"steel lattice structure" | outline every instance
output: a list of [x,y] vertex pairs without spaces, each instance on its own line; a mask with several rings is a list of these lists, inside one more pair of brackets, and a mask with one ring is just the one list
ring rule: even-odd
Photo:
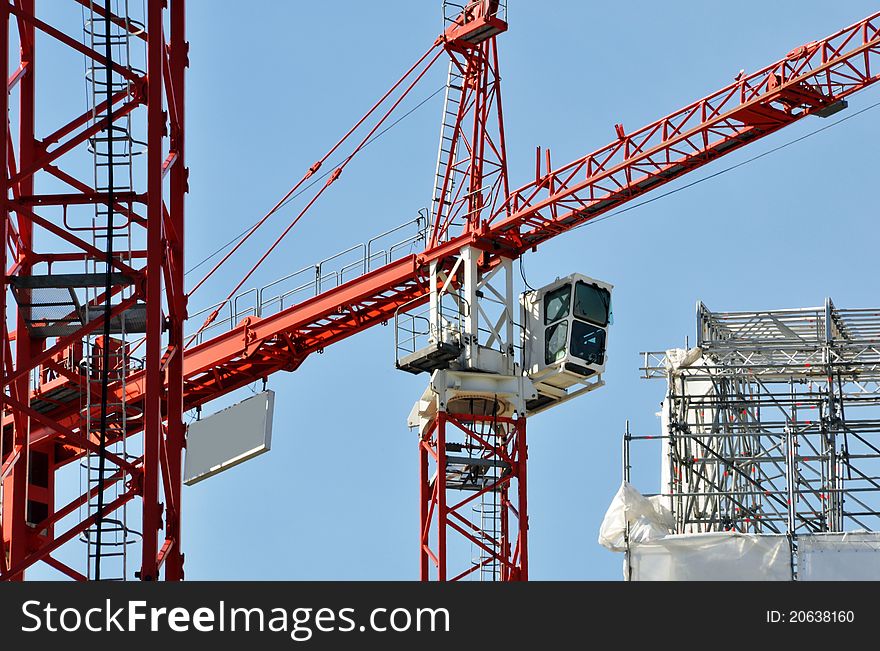
[[[789,534],[796,541],[798,534],[880,529],[880,309],[839,309],[828,299],[823,307],[749,312],[713,312],[699,304],[697,347],[689,352],[646,353],[644,369],[647,378],[666,378],[669,387],[663,407],[661,494],[668,496],[678,533],[734,530],[744,532]],[[627,458],[629,441],[659,437],[626,436]]]
[[[477,573],[488,580],[521,581],[528,580],[525,417],[515,417],[439,412],[428,431],[420,437],[420,459],[421,553],[420,578],[425,581],[432,577],[431,564],[435,566],[438,581],[461,580]],[[471,558],[448,552],[451,534],[460,536],[477,550]],[[433,460],[436,468],[443,468],[432,483],[428,460]]]
[[[1,54],[11,75],[1,109],[10,114],[9,98],[18,93],[19,109],[4,130],[4,246],[5,289],[75,290],[95,286],[95,276],[82,273],[83,265],[99,265],[107,256],[107,246],[86,242],[64,217],[78,209],[99,207],[137,234],[131,252],[113,256],[113,319],[137,309],[143,316],[143,350],[122,352],[122,359],[143,360],[110,385],[108,404],[123,405],[125,426],[109,436],[107,460],[117,469],[105,484],[122,488],[100,513],[104,517],[137,498],[142,505],[141,579],[182,579],[183,563],[180,540],[180,461],[184,438],[182,413],[279,371],[295,371],[310,354],[428,302],[432,279],[451,274],[467,249],[477,276],[508,265],[524,252],[745,145],[811,115],[826,116],[845,106],[844,99],[880,79],[880,13],[792,51],[784,58],[632,133],[619,126],[615,142],[555,170],[539,151],[535,179],[512,192],[508,188],[496,38],[507,29],[503,2],[479,0],[450,16],[445,30],[411,72],[416,78],[403,89],[403,79],[391,89],[401,92],[394,108],[444,53],[451,62],[447,103],[457,107],[444,123],[426,249],[418,254],[390,255],[376,268],[368,250],[361,273],[323,288],[319,274],[313,294],[288,305],[282,300],[258,305],[252,314],[212,330],[187,346],[182,332],[188,305],[183,281],[184,207],[187,173],[184,160],[184,71],[187,65],[184,0],[149,0],[143,27],[112,14],[111,24],[145,46],[145,71],[115,66],[112,75],[127,82],[111,98],[113,124],[134,115],[143,118],[146,145],[144,177],[130,192],[108,191],[65,171],[65,160],[101,140],[104,101],[85,114],[70,108],[70,121],[47,135],[33,132],[37,112],[34,35],[37,30],[64,45],[72,55],[105,65],[105,56],[35,13],[33,0],[0,1]],[[91,389],[70,349],[102,329],[105,318],[81,317],[104,301],[98,290],[84,307],[71,298],[67,314],[29,318],[35,302],[21,300],[14,319],[6,319],[3,356],[2,541],[0,579],[18,579],[33,564],[42,560],[77,580],[88,577],[51,557],[55,549],[89,530],[100,517],[94,512],[62,530],[58,524],[92,499],[88,493],[66,505],[54,503],[55,471],[99,449],[88,422],[100,415],[85,397]],[[515,553],[511,530],[493,563],[506,563],[505,578],[526,577],[525,539]],[[142,433],[144,453],[132,459],[113,454],[118,440]],[[9,45],[21,41],[21,59],[9,65]],[[102,3],[72,0],[103,18]],[[35,179],[64,191],[35,193]],[[58,279],[67,264],[76,267],[63,285]],[[516,464],[525,486],[524,450]],[[328,188],[342,171],[338,167],[323,186]],[[53,324],[71,326],[66,330],[39,330]]]
[[[87,576],[51,557],[56,548],[80,536],[138,497],[142,505],[142,557],[139,575],[142,580],[156,580],[163,565],[166,579],[181,579],[183,558],[179,541],[181,458],[184,443],[182,370],[186,300],[183,281],[184,209],[187,175],[184,159],[184,70],[187,65],[184,1],[148,2],[144,25],[115,14],[110,16],[111,30],[102,41],[136,38],[145,48],[145,71],[117,65],[102,84],[111,88],[110,129],[105,121],[109,103],[103,100],[83,113],[70,107],[69,120],[49,134],[35,134],[37,55],[35,41],[37,31],[64,46],[68,55],[107,67],[106,51],[99,51],[37,16],[33,0],[0,2],[0,67],[13,70],[0,111],[8,116],[10,97],[18,94],[17,124],[3,120],[4,202],[2,266],[7,272],[1,307],[5,313],[7,292],[11,288],[19,305],[15,321],[5,320],[5,345],[1,352],[3,373],[3,524],[0,577],[16,579],[31,565],[41,560],[76,580]],[[80,366],[82,342],[102,330],[105,291],[80,306],[77,290],[102,286],[104,273],[88,271],[104,262],[111,239],[94,238],[105,225],[83,216],[82,206],[94,211],[94,205],[105,205],[104,217],[133,232],[134,248],[113,254],[111,296],[117,298],[110,315],[117,323],[138,320],[145,340],[142,370],[137,371],[140,395],[136,403],[123,399],[118,390],[131,384],[115,381],[109,404],[124,405],[129,427],[109,430],[106,458],[117,470],[103,479],[104,489],[120,487],[99,513],[89,512],[71,526],[58,525],[91,501],[94,488],[67,504],[55,504],[54,477],[60,468],[98,450],[97,433],[87,425],[100,417],[101,405],[81,398],[94,388]],[[145,172],[129,192],[101,187],[66,170],[77,154],[126,147],[117,136],[128,116],[137,116],[145,125]],[[131,459],[112,453],[115,442],[142,430],[143,454]],[[78,0],[98,24],[105,16],[103,6],[89,0]],[[20,60],[10,67],[8,53],[17,42],[20,46]],[[55,192],[35,192],[35,187],[59,189]]]

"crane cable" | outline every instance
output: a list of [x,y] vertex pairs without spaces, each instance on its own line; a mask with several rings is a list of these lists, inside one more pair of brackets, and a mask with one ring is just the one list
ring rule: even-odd
[[[367,141],[362,149],[367,147],[380,138],[435,97],[446,88],[446,84],[439,87],[413,107]],[[239,240],[249,232],[249,227],[208,255],[189,269],[185,271],[184,276],[188,275],[202,266]],[[277,207],[281,209],[302,195],[332,173],[333,169],[327,169],[308,184],[293,194]]]
[[[571,229],[575,230],[592,225],[674,194],[760,159],[840,124],[861,114],[880,106],[878,102],[838,120],[762,153],[684,185],[640,202],[585,222]],[[228,247],[241,240],[208,275],[209,276],[233,254],[248,237],[272,214],[300,196],[336,170],[327,170],[299,191],[299,186],[312,175],[308,173],[269,213],[255,224],[227,242],[183,274],[188,275],[205,264]],[[446,87],[443,85],[387,127],[359,145],[358,151],[368,146],[421,107]],[[233,297],[234,291],[216,309],[198,332],[202,332],[216,317],[220,310]],[[294,225],[292,223],[272,247],[273,249]],[[207,276],[190,291],[189,296],[206,280]],[[363,118],[343,139],[343,141],[363,122]],[[325,161],[338,147],[341,141],[321,161]],[[375,105],[381,104],[391,91]],[[343,162],[344,166],[354,154],[352,154]],[[314,199],[303,211],[304,212],[314,203]],[[524,271],[521,267],[521,273],[526,284]],[[301,217],[302,213],[295,218],[294,223]],[[242,281],[235,290],[241,289]],[[248,273],[248,278],[255,269]],[[265,255],[256,266],[264,260]],[[368,117],[375,107],[364,118]]]
[[[334,169],[318,192],[294,218],[258,260],[229,293],[225,299],[218,304],[198,330],[189,341],[193,340],[216,319],[221,309],[231,300],[257,269],[275,249],[298,222],[340,175],[349,162],[365,147],[367,143],[376,133],[385,121],[415,86],[426,74],[445,50],[440,49],[378,121],[375,125],[346,158]],[[240,241],[188,294],[194,293],[250,236],[258,228],[290,198],[296,189],[318,169],[314,165],[307,173],[275,206],[272,210],[253,227],[245,238]],[[433,50],[438,47],[435,43],[383,97],[358,124],[350,130],[343,139],[347,139],[351,134],[396,88],[400,86],[419,65],[424,62]],[[340,145],[342,141],[323,157],[320,162],[325,161]]]
[[[192,295],[273,215],[287,203],[305,182],[315,174],[322,166],[348,139],[400,86],[428,57],[436,47],[436,43],[424,53],[388,91],[378,100],[374,104],[361,119],[357,121],[341,139],[321,158],[312,165],[298,182],[259,220],[242,235],[237,238],[238,242],[190,291],[187,295]],[[438,57],[439,52],[425,70],[418,76],[419,80]],[[408,89],[395,104],[395,108],[406,94]],[[321,178],[327,175],[326,172]]]

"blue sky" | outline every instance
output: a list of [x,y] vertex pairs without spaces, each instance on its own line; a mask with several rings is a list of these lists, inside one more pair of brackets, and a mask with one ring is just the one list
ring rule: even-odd
[[[575,271],[613,283],[615,313],[604,389],[534,417],[529,424],[530,568],[533,579],[619,579],[622,559],[596,544],[599,522],[620,481],[620,445],[625,418],[639,434],[655,432],[663,384],[639,379],[639,351],[679,346],[694,330],[694,302],[719,310],[820,305],[827,295],[843,307],[877,306],[876,245],[878,109],[674,195],[551,241],[523,261],[533,287]],[[189,579],[415,579],[419,570],[416,436],[406,428],[406,416],[428,380],[394,370],[392,328],[377,327],[314,355],[297,372],[270,377],[269,386],[277,392],[272,452],[184,491],[186,574]],[[191,67],[188,74],[188,262],[192,266],[259,218],[433,41],[441,27],[439,0],[366,2],[254,2],[246,13],[232,0],[190,0],[188,14]],[[633,130],[727,84],[741,68],[750,72],[877,10],[877,2],[774,1],[704,2],[551,3],[510,0],[510,31],[499,38],[511,183],[518,187],[534,174],[534,146],[552,147],[554,163],[561,164],[611,142],[616,122]],[[415,216],[430,200],[441,106],[437,96],[370,147],[298,226],[249,286],[284,275]],[[220,299],[303,204],[295,201],[191,300],[192,311]],[[706,176],[827,125],[811,118],[692,174],[685,182]],[[657,449],[647,448],[636,455],[635,483],[646,492],[656,489]],[[414,92],[411,107],[443,84],[443,65]],[[847,115],[880,101],[876,87],[852,97]],[[245,390],[206,407],[209,412],[250,394]]]

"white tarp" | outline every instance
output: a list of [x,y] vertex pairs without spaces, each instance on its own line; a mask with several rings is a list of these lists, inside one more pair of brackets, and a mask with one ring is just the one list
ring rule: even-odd
[[680,348],[670,349],[665,352],[665,358],[664,365],[667,371],[673,373],[677,373],[680,369],[688,367],[701,358],[702,352],[702,348],[698,348],[684,349]]
[[784,581],[791,580],[791,555],[788,540],[784,535],[755,535],[730,532],[672,535],[646,543],[631,545],[629,557],[629,579],[640,581],[689,581],[711,580],[732,581],[741,580]]
[[813,534],[798,536],[799,580],[810,581],[835,580],[853,581],[862,580],[880,580],[880,532],[858,532]]
[[673,525],[672,515],[667,508],[662,505],[659,497],[646,498],[628,482],[623,482],[620,488],[613,498],[601,524],[598,541],[603,546],[613,551],[626,551],[627,524],[629,527],[629,540],[631,544],[646,542],[667,536]]
[[[711,405],[718,401],[713,399],[716,389],[715,385],[711,379],[694,379],[694,376],[705,375],[706,359],[702,358],[702,348],[675,348],[665,351],[664,363],[667,374],[667,393],[659,413],[661,441],[660,468],[660,485],[666,491],[671,484],[674,461],[674,456],[670,446],[669,435],[673,433],[670,428],[671,402],[681,403],[681,397],[704,404],[700,410],[691,409],[685,411],[686,424],[690,434],[711,436],[717,415]],[[704,478],[700,485],[692,484],[687,475],[680,478],[679,490],[683,492],[693,491],[698,493],[706,491],[706,485],[714,485],[720,467],[716,464],[710,464],[701,470]],[[696,496],[693,507],[696,511],[705,511],[711,498],[707,496]],[[685,525],[684,533],[696,533],[700,530],[691,525]],[[674,394],[678,395],[679,399],[670,398]],[[671,500],[667,498],[667,504],[671,506]]]

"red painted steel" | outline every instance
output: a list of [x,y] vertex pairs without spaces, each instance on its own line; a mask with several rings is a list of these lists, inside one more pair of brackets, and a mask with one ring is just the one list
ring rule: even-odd
[[[494,37],[474,44],[455,35],[464,31],[465,37],[473,34],[475,30],[463,30],[472,24],[487,21],[507,27],[504,23],[482,11],[471,10],[479,17],[461,25],[455,24],[447,30],[445,46],[450,59],[453,76],[448,81],[459,101],[446,106],[446,111],[455,112],[452,128],[444,133],[441,151],[439,189],[433,205],[433,224],[426,248],[430,250],[458,235],[455,228],[466,234],[479,231],[484,215],[509,192],[497,47]],[[475,33],[483,33],[478,25]]]
[[[527,472],[526,421],[524,416],[509,418],[467,414],[452,414],[441,411],[422,436],[420,443],[420,580],[454,581],[470,578],[475,574],[484,574],[493,581],[528,581],[526,476]],[[451,484],[446,469],[453,466],[465,455],[460,451],[457,456],[446,453],[454,437],[458,440],[454,449],[468,451],[467,458],[474,458],[484,463],[498,464],[494,475],[463,489],[459,484]],[[481,513],[489,512],[492,529],[479,518],[473,516],[475,507]],[[476,556],[472,557],[460,554],[462,545]],[[450,547],[458,553],[450,554]]]
[[[876,14],[832,36],[794,51],[791,55],[675,113],[619,139],[600,150],[560,168],[542,174],[532,183],[515,190],[477,228],[443,241],[419,255],[400,260],[263,319],[250,317],[231,330],[187,351],[184,364],[187,404],[194,406],[277,371],[296,369],[307,355],[392,317],[396,308],[417,297],[425,298],[428,290],[427,264],[433,260],[449,262],[464,245],[471,244],[485,251],[485,265],[491,265],[498,256],[516,257],[550,238],[566,232],[734,150],[783,128],[880,80],[880,14]],[[780,106],[797,89],[815,82],[822,90],[822,103],[779,109],[778,121],[758,123],[741,119],[750,108]],[[778,75],[785,81],[768,91],[769,77]]]
[[[614,142],[557,169],[539,163],[535,180],[513,191],[508,191],[495,35],[507,28],[484,2],[474,3],[472,19],[453,26],[438,39],[469,84],[454,127],[466,141],[466,155],[449,155],[444,174],[446,179],[465,168],[472,176],[450,207],[437,211],[429,247],[420,255],[406,257],[268,317],[246,319],[227,332],[183,351],[186,296],[183,287],[183,198],[186,188],[183,69],[187,66],[183,0],[149,0],[147,32],[136,34],[147,42],[149,70],[130,96],[118,92],[112,99],[117,118],[145,106],[148,113],[148,192],[116,202],[118,211],[146,232],[150,247],[114,264],[135,282],[135,299],[148,300],[146,369],[125,382],[126,403],[146,414],[142,424],[129,428],[128,436],[145,427],[145,454],[121,480],[131,488],[122,495],[142,498],[145,528],[142,579],[160,578],[179,579],[184,575],[180,541],[180,456],[184,438],[181,413],[276,372],[295,370],[309,354],[392,318],[400,306],[414,307],[427,299],[429,262],[449,265],[462,246],[470,244],[485,251],[483,268],[520,254],[714,160],[808,116],[830,112],[836,103],[880,79],[880,14],[873,15],[826,38],[795,49],[784,58],[634,132],[618,126]],[[0,55],[7,65],[11,26],[22,36],[21,59],[7,82],[10,93],[20,92],[20,122],[16,138],[3,124],[5,169],[2,261],[8,277],[27,275],[34,264],[101,258],[104,253],[40,214],[46,209],[103,200],[94,188],[63,170],[64,153],[81,147],[96,132],[87,115],[74,112],[70,121],[41,140],[33,135],[34,32],[38,30],[74,51],[102,62],[102,57],[35,16],[32,0],[0,3]],[[48,345],[33,339],[20,319],[13,333],[7,327],[0,359],[8,400],[3,399],[3,467],[4,497],[0,560],[0,578],[20,578],[24,569],[41,560],[60,567],[50,555],[71,533],[54,531],[63,514],[72,513],[83,498],[58,507],[50,489],[34,490],[48,502],[49,516],[33,526],[26,525],[27,463],[33,450],[50,454],[52,471],[85,453],[78,396],[83,384],[65,373],[33,391],[27,374],[58,367],[59,355],[101,321]],[[436,498],[426,499],[428,447],[422,446],[422,520],[455,510]],[[509,577],[527,577],[525,518],[521,518],[521,548],[503,563]],[[34,229],[49,230],[70,244],[66,251],[35,251],[31,243]],[[32,180],[44,174],[67,184],[73,193],[35,196]],[[524,467],[511,506],[525,515],[525,447],[518,451]],[[440,546],[424,550],[422,572],[446,550]],[[65,388],[73,388],[74,400],[53,398]],[[169,38],[155,27],[168,18]],[[42,404],[39,420],[27,405]],[[117,400],[124,389],[114,385],[111,400]],[[170,149],[163,139],[167,120]],[[9,94],[0,104],[8,112]],[[169,299],[159,302],[165,288]]]
[[[165,579],[183,579],[179,537],[181,463],[184,429],[182,418],[182,350],[186,303],[183,281],[183,214],[187,172],[183,156],[184,123],[183,80],[187,60],[184,30],[185,0],[148,0],[146,31],[114,15],[110,19],[147,43],[147,73],[141,78],[136,72],[115,66],[118,75],[132,82],[131,92],[117,91],[112,98],[114,124],[135,111],[147,112],[147,192],[118,192],[113,207],[147,245],[141,250],[116,254],[112,265],[134,286],[133,296],[112,309],[114,317],[138,301],[146,303],[148,337],[142,396],[129,415],[144,412],[144,456],[132,460],[106,454],[120,470],[106,481],[105,490],[122,481],[123,488],[107,502],[101,515],[105,518],[138,497],[143,511],[142,580],[160,579],[159,565],[165,563]],[[55,504],[54,471],[88,451],[98,451],[96,434],[86,429],[79,395],[91,390],[88,379],[77,371],[84,336],[104,326],[102,317],[71,333],[49,339],[29,329],[20,308],[14,332],[4,323],[5,344],[0,353],[4,377],[3,408],[3,497],[0,578],[23,579],[24,570],[41,560],[75,580],[87,577],[50,556],[54,550],[96,525],[97,512],[59,530],[59,521],[78,512],[90,499],[86,493],[64,505]],[[106,129],[106,101],[96,104],[97,121],[90,112],[72,111],[70,120],[41,139],[34,131],[35,116],[44,110],[34,90],[37,31],[77,58],[83,55],[104,66],[105,57],[35,12],[33,0],[0,2],[0,28],[3,66],[9,70],[8,44],[20,41],[20,59],[0,106],[8,114],[11,93],[18,92],[20,108],[12,123],[19,130],[15,138],[3,120],[5,172],[3,176],[3,267],[7,272],[1,305],[5,311],[9,286],[19,279],[83,270],[83,261],[103,262],[107,253],[78,233],[89,228],[68,223],[68,209],[85,204],[108,204],[108,195],[64,170],[69,152],[86,151],[90,140]],[[35,187],[57,187],[60,181],[73,192],[35,193]],[[104,15],[96,3],[77,0],[100,15]],[[41,477],[43,459],[48,459],[47,477]],[[124,284],[113,284],[111,295],[119,294]],[[98,309],[105,299],[101,294],[91,304]],[[57,102],[59,98],[45,95],[43,101]],[[63,241],[63,249],[46,232]]]

